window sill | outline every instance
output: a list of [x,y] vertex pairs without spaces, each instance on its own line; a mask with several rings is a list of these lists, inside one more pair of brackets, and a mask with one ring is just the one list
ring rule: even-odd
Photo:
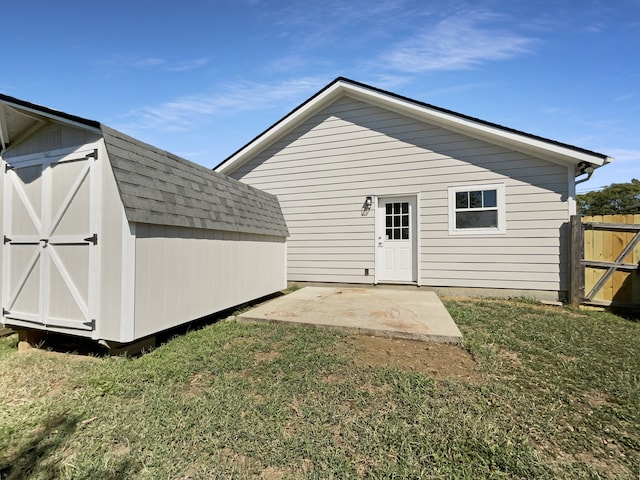
[[506,235],[506,230],[492,229],[467,229],[463,230],[449,230],[449,236],[487,236]]

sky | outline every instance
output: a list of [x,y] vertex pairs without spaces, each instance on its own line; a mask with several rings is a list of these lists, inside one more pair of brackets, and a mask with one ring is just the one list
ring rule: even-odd
[[539,0],[320,0],[111,0],[107,2],[68,0],[28,0],[4,2],[1,9],[0,41],[3,46],[0,70],[0,93],[101,122],[137,138],[212,168],[334,79],[341,76],[474,117],[615,157],[615,162],[597,170],[591,180],[578,186],[578,193],[640,177],[640,0]]

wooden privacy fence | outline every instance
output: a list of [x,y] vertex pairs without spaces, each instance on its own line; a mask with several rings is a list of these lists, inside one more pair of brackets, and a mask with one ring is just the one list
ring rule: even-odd
[[571,221],[571,257],[570,268],[571,276],[569,293],[571,305],[585,305],[640,308],[640,215],[605,215],[588,217],[572,216]]

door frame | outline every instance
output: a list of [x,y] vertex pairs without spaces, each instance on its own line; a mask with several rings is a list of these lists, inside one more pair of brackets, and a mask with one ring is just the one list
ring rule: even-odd
[[[404,193],[382,194],[374,196],[374,233],[373,237],[374,259],[374,284],[385,283],[395,283],[420,286],[420,234],[421,230],[419,222],[420,216],[420,193]],[[379,210],[380,202],[388,200],[400,199],[401,198],[410,198],[415,206],[411,216],[412,232],[411,236],[412,240],[412,274],[413,280],[408,282],[396,282],[381,280],[379,272],[382,262],[382,256],[378,247],[378,237],[383,234],[384,222]]]

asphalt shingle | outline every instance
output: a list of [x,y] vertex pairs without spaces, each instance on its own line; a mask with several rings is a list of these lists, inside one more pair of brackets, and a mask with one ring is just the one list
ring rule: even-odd
[[128,220],[132,222],[157,224],[182,227],[193,227],[213,230],[281,236],[288,236],[288,230],[278,201],[275,196],[249,186],[224,175],[137,140],[109,127],[100,125],[112,168]]

